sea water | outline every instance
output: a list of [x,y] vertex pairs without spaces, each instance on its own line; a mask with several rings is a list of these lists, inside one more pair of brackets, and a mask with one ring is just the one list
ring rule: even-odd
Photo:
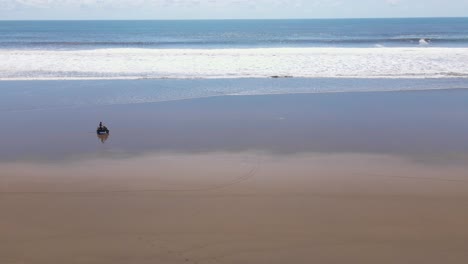
[[224,20],[202,21],[0,21],[0,80],[69,79],[122,79],[203,78],[245,78],[294,77],[317,78],[323,77],[368,78],[423,78],[468,77],[468,18],[424,18],[420,19],[353,19],[331,20]]
[[[468,18],[410,18],[406,19],[256,20],[140,21],[0,21],[0,85],[4,109],[11,98],[18,98],[23,94],[22,100],[30,101],[29,106],[39,106],[33,98],[45,94],[43,100],[76,90],[82,93],[86,90],[90,96],[77,103],[76,97],[59,101],[64,105],[79,105],[91,102],[105,104],[118,103],[148,102],[220,95],[238,95],[309,92],[374,91],[429,89],[468,88]],[[103,98],[100,94],[110,95]]]

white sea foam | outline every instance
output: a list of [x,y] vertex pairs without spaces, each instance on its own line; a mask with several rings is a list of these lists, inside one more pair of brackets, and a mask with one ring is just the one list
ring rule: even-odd
[[429,42],[425,39],[423,38],[419,40],[419,44],[422,46],[430,45],[429,44]]
[[210,78],[258,78],[278,76],[317,78],[427,78],[468,77],[468,48],[391,48],[382,47],[378,48],[272,48],[250,49],[139,49],[129,48],[82,50],[0,50],[0,80],[32,80],[117,79]]

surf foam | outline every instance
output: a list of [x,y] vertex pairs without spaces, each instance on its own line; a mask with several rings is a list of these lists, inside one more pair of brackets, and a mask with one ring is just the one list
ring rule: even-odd
[[247,49],[141,49],[127,48],[84,50],[0,50],[0,80],[64,80],[87,79],[155,79],[174,78],[179,79],[202,78],[260,78],[276,76],[311,78],[427,78],[468,77],[468,48],[381,48],[269,48]]

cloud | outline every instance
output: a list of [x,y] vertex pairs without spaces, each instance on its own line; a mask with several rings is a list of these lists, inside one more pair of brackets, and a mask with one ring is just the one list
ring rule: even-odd
[[2,0],[0,7],[15,8],[51,8],[74,7],[81,7],[85,6],[94,7],[110,7],[114,6],[129,7],[134,6],[143,5],[147,3],[170,2],[169,0],[159,0],[155,1],[147,0]]
[[[416,17],[441,16],[445,17],[456,16],[464,16],[468,7],[468,0],[334,0],[0,0],[0,20],[13,19],[158,19],[196,19],[227,18],[333,18],[386,17]],[[450,1],[450,5],[445,4]]]
[[247,0],[0,0],[0,9],[12,9],[35,8],[49,8],[80,7],[103,8],[113,8],[158,7],[162,7],[175,6],[173,7],[183,6],[187,7],[194,6],[244,6],[248,7],[265,5],[270,6],[286,6],[303,7],[305,2],[318,6],[326,4],[335,5],[341,1],[333,0],[315,0],[311,1],[303,0],[259,0],[255,1]]

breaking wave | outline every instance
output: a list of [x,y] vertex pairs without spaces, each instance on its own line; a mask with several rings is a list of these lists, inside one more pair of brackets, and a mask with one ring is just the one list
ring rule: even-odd
[[4,49],[0,50],[0,80],[65,80],[88,79],[205,79],[228,78],[269,78],[288,77],[311,78],[437,78],[468,78],[468,48],[439,48],[428,46],[428,40],[421,39],[420,43],[428,47],[422,48],[389,48],[385,47],[371,48],[261,48],[239,49],[156,49],[126,48],[83,50],[42,50]]

